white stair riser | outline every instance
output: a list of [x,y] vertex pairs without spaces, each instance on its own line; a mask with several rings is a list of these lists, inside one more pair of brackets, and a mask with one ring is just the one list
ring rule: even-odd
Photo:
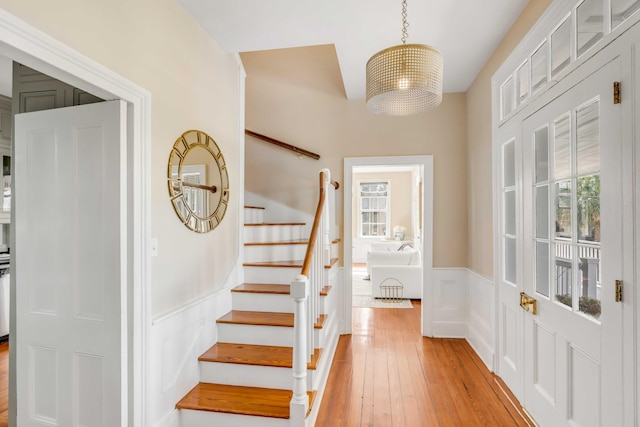
[[[218,323],[218,336],[219,342],[260,345],[293,347],[293,327],[288,327],[270,326],[254,325],[238,324]],[[322,329],[314,329],[314,337],[320,348],[322,348],[324,340],[324,333]]]
[[289,419],[284,419],[254,416],[240,415],[207,411],[189,410],[182,409],[180,415],[180,423],[181,427],[209,427],[213,426],[236,427],[290,427]]
[[262,225],[258,226],[244,226],[244,243],[261,242],[274,242],[294,240],[304,238],[303,234],[304,226],[300,225]]
[[293,328],[289,327],[267,326],[256,325],[234,324],[218,323],[218,338],[219,342],[235,343],[242,344],[266,345],[277,346],[293,346]]
[[286,284],[290,284],[300,272],[301,268],[279,267],[263,267],[245,266],[244,269],[245,283]]
[[248,208],[244,208],[244,224],[249,224],[264,223],[264,209]]
[[282,261],[283,260],[303,260],[306,253],[307,245],[305,244],[288,244],[284,245],[246,245],[244,249],[244,262]]
[[[283,313],[294,313],[295,303],[289,294],[264,294],[245,292],[232,292],[232,302],[234,310],[245,311],[257,311]],[[330,296],[321,296],[319,300],[320,308],[320,314],[329,314],[329,310],[334,306],[333,300],[329,301]]]
[[289,294],[265,294],[241,292],[232,292],[232,302],[234,310],[245,311],[259,311],[266,312],[289,313],[294,313],[295,303]]
[[[293,372],[291,368],[275,367],[213,362],[200,362],[200,381],[207,383],[234,385],[250,387],[269,388],[287,390],[293,389]],[[318,382],[314,370],[307,370],[307,390],[310,391],[314,390],[313,385]]]

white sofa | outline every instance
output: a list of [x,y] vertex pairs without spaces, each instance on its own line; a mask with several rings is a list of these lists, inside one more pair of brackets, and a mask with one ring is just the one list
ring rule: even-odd
[[367,255],[367,271],[371,281],[374,298],[385,298],[391,296],[380,286],[402,286],[402,298],[418,299],[422,299],[422,274],[421,255],[420,251],[409,248],[402,251],[369,251]]
[[406,248],[405,250],[401,251],[394,250],[394,251],[383,250],[379,251],[372,250],[367,253],[367,274],[371,276],[371,267],[374,265],[420,265],[421,261],[420,251],[410,248]]

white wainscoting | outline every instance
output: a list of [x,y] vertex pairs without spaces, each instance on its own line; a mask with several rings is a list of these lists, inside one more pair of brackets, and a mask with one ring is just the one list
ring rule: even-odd
[[488,368],[494,371],[495,335],[494,309],[495,305],[495,288],[492,281],[466,268],[434,268],[432,273],[433,287],[433,336],[444,338],[465,338]]
[[489,370],[494,371],[495,338],[495,287],[492,281],[468,269],[468,276],[467,298],[468,304],[468,326],[466,339],[488,368]]
[[463,268],[432,268],[433,294],[433,302],[430,306],[433,311],[433,337],[462,338],[466,338],[467,334],[467,291],[468,271]]
[[149,390],[148,401],[151,406],[149,412],[152,427],[180,427],[179,417],[175,408],[176,403],[192,388],[199,382],[200,376],[198,357],[217,342],[216,320],[231,310],[231,296],[229,287],[182,307],[153,321],[151,329],[149,380]]

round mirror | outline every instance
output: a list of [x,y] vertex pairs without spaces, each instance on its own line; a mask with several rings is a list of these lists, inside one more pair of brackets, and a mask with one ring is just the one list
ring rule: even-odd
[[229,181],[224,158],[219,148],[213,139],[203,131],[191,130],[182,134],[176,141],[170,154],[168,166],[168,186],[172,204],[179,218],[189,229],[201,233],[209,232],[216,228],[222,220],[226,211],[229,199]]

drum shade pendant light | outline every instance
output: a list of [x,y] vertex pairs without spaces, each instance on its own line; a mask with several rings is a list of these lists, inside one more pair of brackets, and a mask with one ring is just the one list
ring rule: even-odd
[[385,49],[372,56],[367,63],[366,70],[366,101],[368,109],[375,113],[389,115],[402,116],[415,114],[429,110],[438,106],[442,99],[442,86],[443,62],[441,53],[431,46],[420,44],[406,44],[408,23],[407,18],[407,1],[402,0],[402,18],[403,26],[401,40],[402,44]]

